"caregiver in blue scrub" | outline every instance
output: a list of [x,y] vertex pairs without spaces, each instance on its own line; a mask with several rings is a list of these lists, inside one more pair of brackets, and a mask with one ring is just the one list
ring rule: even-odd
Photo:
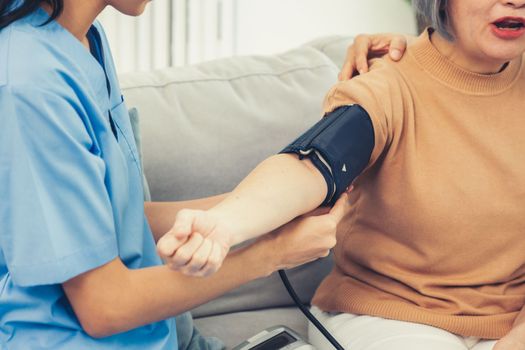
[[[341,201],[328,213],[298,219],[249,247],[232,252],[218,273],[208,277],[189,277],[163,266],[156,252],[155,241],[170,229],[179,207],[207,209],[219,201],[221,196],[194,201],[166,203],[143,203],[141,171],[125,104],[121,95],[107,41],[100,24],[94,20],[108,4],[127,15],[140,15],[148,0],[0,0],[0,349],[177,349],[175,316],[246,282],[267,275],[280,268],[292,267],[324,255],[335,242],[334,221],[338,222],[347,209],[345,201]],[[205,255],[188,262],[188,268],[203,268],[199,261],[211,260],[220,254],[220,247],[196,245]]]

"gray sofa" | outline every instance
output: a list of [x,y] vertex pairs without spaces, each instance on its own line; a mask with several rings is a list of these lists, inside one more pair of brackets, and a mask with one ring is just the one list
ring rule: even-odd
[[[150,188],[152,200],[159,201],[183,200],[213,195],[230,191],[262,159],[277,152],[319,119],[321,115],[321,105],[324,95],[335,82],[348,45],[352,39],[348,37],[325,37],[279,55],[235,57],[208,62],[193,66],[177,67],[151,72],[124,74],[120,79],[128,107],[136,107],[141,117],[141,139],[145,172]],[[194,310],[195,323],[203,334],[218,336],[230,348],[269,326],[285,324],[306,337],[307,321],[295,306],[275,273],[268,278],[252,282]],[[331,259],[327,258],[289,271],[290,280],[305,303],[310,300],[318,284],[331,268]]]

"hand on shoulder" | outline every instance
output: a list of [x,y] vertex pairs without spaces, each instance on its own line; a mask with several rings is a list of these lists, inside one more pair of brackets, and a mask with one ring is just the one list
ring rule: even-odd
[[387,34],[361,34],[357,36],[352,44],[348,48],[344,64],[338,78],[342,81],[350,79],[357,74],[363,74],[368,72],[369,67],[368,60],[375,58],[380,57],[388,53],[391,59],[395,61],[400,60],[406,50],[408,38],[402,35],[386,33]]

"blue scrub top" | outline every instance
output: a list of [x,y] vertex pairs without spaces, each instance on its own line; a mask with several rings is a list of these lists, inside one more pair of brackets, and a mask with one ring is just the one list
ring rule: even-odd
[[102,66],[78,40],[56,22],[39,26],[50,17],[41,9],[0,31],[0,349],[177,349],[175,320],[171,319],[102,339],[93,339],[83,331],[61,287],[61,283],[119,257],[129,269],[136,269],[162,264],[155,251],[155,244],[144,214],[141,172],[127,109],[123,101],[107,41],[100,25],[96,22],[90,31],[100,35],[100,46],[107,77]]

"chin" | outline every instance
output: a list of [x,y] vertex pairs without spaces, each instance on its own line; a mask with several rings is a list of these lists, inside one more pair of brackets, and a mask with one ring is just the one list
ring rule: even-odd
[[480,47],[486,56],[490,57],[497,60],[503,61],[507,61],[512,60],[522,55],[525,51],[525,38],[521,38],[517,40],[511,40],[507,41],[499,39],[493,40],[488,41],[484,43],[480,43]]
[[135,17],[138,16],[142,15],[144,13],[146,6],[149,2],[150,1],[146,1],[141,4],[140,5],[128,8],[119,9],[120,12],[126,15],[133,16]]
[[485,53],[485,54],[493,60],[499,62],[503,63],[514,60],[515,59],[521,56],[522,56],[525,51],[525,49],[521,50],[500,50],[498,51],[493,49],[489,51]]
[[133,9],[130,11],[123,12],[127,15],[135,17],[139,16],[143,14],[145,10],[145,6],[141,6],[143,7],[137,9]]

